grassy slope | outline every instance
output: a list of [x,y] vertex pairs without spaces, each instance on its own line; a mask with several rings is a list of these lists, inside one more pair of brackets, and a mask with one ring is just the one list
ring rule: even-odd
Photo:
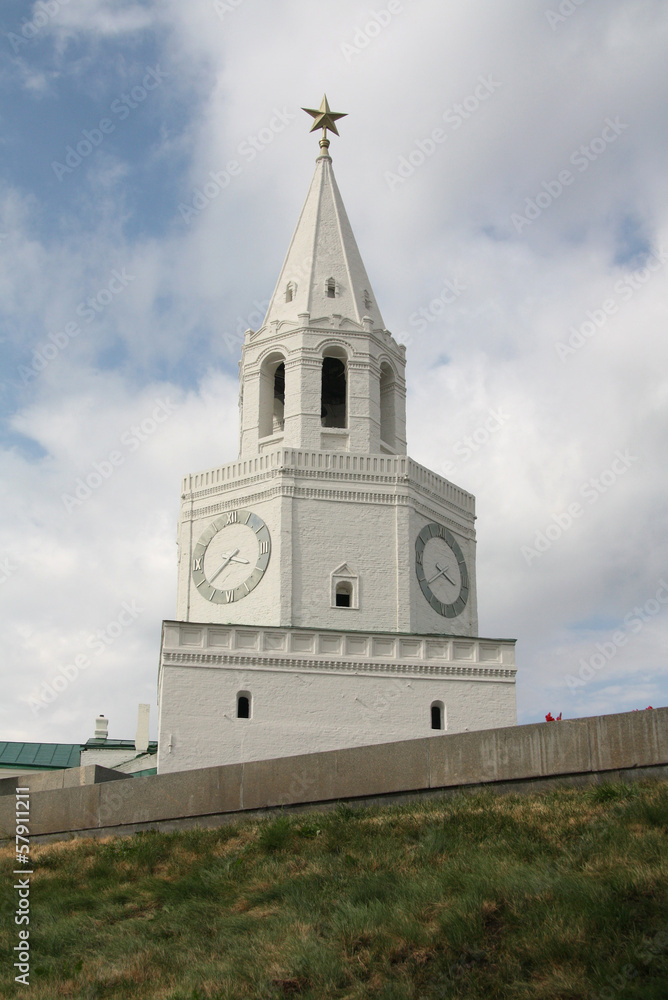
[[2,886],[0,996],[40,998],[168,998],[172,1000],[296,996],[308,998],[569,998],[610,997],[664,1000],[668,995],[668,783],[566,790],[530,797],[478,794],[394,807],[282,816],[266,822],[243,821],[223,829],[58,843],[33,848],[31,947],[33,954],[30,988],[14,984],[9,954],[17,939],[14,923],[13,854],[2,850]]

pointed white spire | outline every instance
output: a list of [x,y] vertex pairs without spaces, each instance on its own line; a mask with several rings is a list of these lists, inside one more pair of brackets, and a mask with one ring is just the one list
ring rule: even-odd
[[311,323],[336,315],[361,327],[364,317],[371,317],[374,329],[384,329],[384,322],[372,291],[332,169],[332,162],[326,144],[316,162],[315,173],[263,325],[276,321],[298,322],[299,314],[309,313]]

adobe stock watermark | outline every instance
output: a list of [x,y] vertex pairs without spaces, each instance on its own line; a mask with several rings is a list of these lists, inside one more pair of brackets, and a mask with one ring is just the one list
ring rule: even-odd
[[[633,947],[633,958],[643,966],[649,967],[656,957],[668,950],[668,923],[649,939],[644,935],[642,945]],[[627,963],[616,975],[607,977],[607,987],[605,991],[596,995],[592,1000],[616,1000],[617,995],[623,990],[625,990],[630,982],[638,977],[640,970],[631,963]]]
[[[407,181],[427,160],[431,158],[448,138],[448,131],[441,127],[435,127],[426,138],[416,139],[413,148],[406,154],[400,155],[395,171],[384,171],[384,178],[390,191],[393,192]],[[502,85],[499,81],[494,80],[492,75],[479,77],[479,82],[472,92],[459,103],[453,105],[442,113],[442,119],[453,133],[459,130]]]
[[[495,410],[489,409],[487,418],[470,434],[457,441],[454,445],[452,450],[455,456],[461,459],[461,464],[465,463],[476,453],[486,446],[494,435],[505,426],[511,419],[510,415],[504,412],[502,406]],[[457,465],[451,461],[446,461],[437,465],[437,471],[442,475],[447,477],[457,472]]]
[[[241,175],[244,165],[239,159],[230,159],[220,171],[209,171],[209,179],[202,185],[194,190],[189,204],[179,203],[178,210],[184,221],[189,225],[209,203],[217,198],[219,194],[230,186],[233,178]],[[296,115],[285,108],[274,108],[274,112],[268,124],[256,133],[248,136],[239,143],[236,149],[237,156],[247,164],[251,163],[262,152],[296,119]]]
[[644,266],[616,282],[613,288],[619,298],[609,298],[601,302],[599,306],[586,312],[586,319],[578,325],[569,327],[569,336],[567,342],[557,341],[555,345],[556,353],[562,362],[579,351],[584,346],[606,325],[609,317],[616,314],[622,305],[629,302],[638,290],[648,283],[655,273],[665,266],[668,261],[668,251],[660,248],[650,252]]
[[[230,354],[238,355],[244,341],[246,330],[256,331],[260,329],[272,300],[253,300],[253,310],[245,319],[237,315],[237,324],[234,333],[223,333],[222,338]],[[292,295],[296,296],[298,291],[300,282],[304,279],[310,279],[311,259],[307,256],[293,268],[288,276]],[[286,288],[277,288],[276,296],[285,295]]]
[[234,333],[223,333],[222,338],[230,354],[237,355],[243,345],[245,332],[249,329],[256,330],[260,328],[270,304],[270,300],[253,300],[254,309],[245,319],[240,316],[237,317],[237,324]]
[[[565,189],[573,184],[578,176],[568,169],[562,169],[554,180],[542,181],[542,189],[534,197],[525,199],[524,214],[516,213],[511,214],[510,221],[518,234],[531,225],[556,201],[561,197]],[[606,117],[601,134],[572,152],[568,162],[577,169],[579,174],[585,173],[593,163],[599,159],[629,126],[617,116],[613,119]]]
[[[416,332],[422,334],[427,330],[430,324],[438,321],[447,312],[447,308],[451,305],[467,290],[467,286],[461,283],[457,277],[452,279],[444,279],[442,287],[436,297],[431,300],[428,304],[411,313],[408,321],[410,326],[414,328]],[[394,338],[399,343],[409,347],[413,342],[413,334],[409,331],[403,331]]]
[[556,31],[557,27],[564,22],[576,12],[587,0],[561,0],[556,10],[548,10],[544,12],[552,31]]
[[119,610],[111,621],[88,636],[85,642],[86,653],[81,652],[74,656],[71,662],[62,666],[50,682],[43,682],[36,691],[27,700],[33,714],[37,714],[55,702],[59,696],[75,682],[82,671],[87,670],[99,656],[113,646],[121,635],[131,628],[144,612],[144,608],[138,606],[136,600],[122,601]]
[[69,3],[69,0],[40,0],[33,6],[33,13],[31,19],[24,19],[19,29],[17,26],[17,32],[9,32],[5,35],[15,55],[19,54],[22,47],[33,41],[44,27],[59,13],[61,8]]
[[152,413],[136,424],[132,425],[121,434],[120,441],[121,448],[112,450],[107,457],[95,462],[89,472],[77,478],[71,492],[61,494],[61,499],[68,514],[85,503],[104,483],[109,480],[116,470],[124,464],[128,455],[137,452],[145,442],[155,434],[159,427],[167,421],[179,406],[168,397],[164,399],[156,399]]
[[626,645],[630,637],[638,633],[668,605],[668,583],[662,578],[658,583],[658,588],[654,597],[650,598],[641,606],[637,605],[623,617],[623,627],[613,632],[607,640],[595,643],[596,651],[587,658],[581,658],[577,676],[568,674],[565,681],[571,693],[584,686],[605,666],[617,655],[618,651]]
[[13,966],[16,970],[15,981],[28,986],[30,973],[30,877],[34,872],[30,855],[30,836],[29,832],[30,816],[30,786],[18,785],[15,789],[15,802],[16,806],[15,817],[15,861],[17,868],[11,873],[21,876],[14,885],[17,895],[17,907],[14,913],[14,924],[20,928],[17,932],[18,945],[13,946],[14,960]]
[[[23,385],[27,385],[41,374],[48,365],[52,361],[69,346],[72,340],[77,338],[82,333],[82,327],[78,320],[72,320],[63,325],[63,329],[48,333],[47,342],[40,344],[33,351],[30,365],[19,365],[17,371]],[[113,301],[135,280],[135,276],[127,273],[125,268],[111,270],[106,284],[93,295],[81,301],[75,309],[75,315],[88,326],[104,312]]]
[[[532,545],[522,545],[520,551],[529,567],[535,560],[542,557],[585,512],[585,508],[579,501],[574,501],[563,511],[551,515],[550,522],[541,530],[536,531]],[[639,456],[632,455],[628,449],[624,451],[617,451],[611,465],[596,476],[587,480],[580,489],[580,494],[590,506],[594,504],[615,485],[634,463],[639,460]]]
[[358,696],[354,699],[368,711],[381,716],[390,706],[392,702],[405,697],[407,691],[412,690],[412,683],[409,681],[400,681],[396,679],[392,679],[388,684],[383,687],[383,691],[375,691],[368,703]]
[[12,578],[19,569],[19,564],[14,561],[12,556],[5,555],[0,557],[0,586],[8,582],[8,580]]
[[[363,23],[359,23],[353,35],[351,42],[341,42],[339,46],[341,52],[348,65],[352,62],[353,58],[362,54],[375,39],[391,24],[396,17],[407,10],[403,0],[389,0],[385,7],[369,10]],[[407,0],[411,5],[416,0]]]
[[225,18],[227,14],[232,13],[240,7],[244,2],[244,0],[213,0],[213,7],[216,13],[221,20]]
[[132,112],[146,100],[150,93],[157,89],[168,75],[157,63],[155,68],[148,67],[140,84],[136,85],[127,93],[123,93],[110,104],[109,113],[117,118],[102,117],[97,125],[90,129],[82,129],[81,137],[74,145],[70,144],[65,148],[64,162],[53,160],[50,165],[60,183],[65,176],[72,174],[93,151],[102,144],[106,136],[116,131],[117,123],[126,120]]

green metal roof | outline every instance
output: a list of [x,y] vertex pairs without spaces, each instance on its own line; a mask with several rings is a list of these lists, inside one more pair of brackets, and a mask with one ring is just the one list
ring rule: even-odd
[[[134,740],[126,740],[103,738],[95,738],[93,737],[80,747],[82,750],[99,749],[118,749],[135,750],[135,744]],[[157,741],[150,741],[146,753],[151,754],[157,753],[157,749],[158,745]]]
[[[38,770],[53,770],[80,766],[81,750],[88,749],[124,750],[135,751],[135,744],[133,740],[91,739],[84,744],[0,742],[0,770],[15,767],[28,768]],[[146,754],[157,754],[157,741],[150,741]]]
[[18,766],[40,770],[60,769],[80,766],[81,744],[0,742],[0,768],[6,768]]

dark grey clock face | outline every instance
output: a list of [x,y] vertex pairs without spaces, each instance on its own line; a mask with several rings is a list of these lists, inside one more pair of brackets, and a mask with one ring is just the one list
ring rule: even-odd
[[449,530],[443,526],[432,522],[423,527],[416,539],[416,575],[424,597],[436,612],[445,618],[454,618],[462,613],[468,600],[469,590],[469,576],[463,553],[457,541]]
[[202,534],[193,551],[192,576],[199,593],[206,599],[215,603],[233,603],[246,597],[260,582],[269,562],[271,551],[271,541],[268,528],[259,516],[246,509],[239,509],[222,515],[211,522]]

